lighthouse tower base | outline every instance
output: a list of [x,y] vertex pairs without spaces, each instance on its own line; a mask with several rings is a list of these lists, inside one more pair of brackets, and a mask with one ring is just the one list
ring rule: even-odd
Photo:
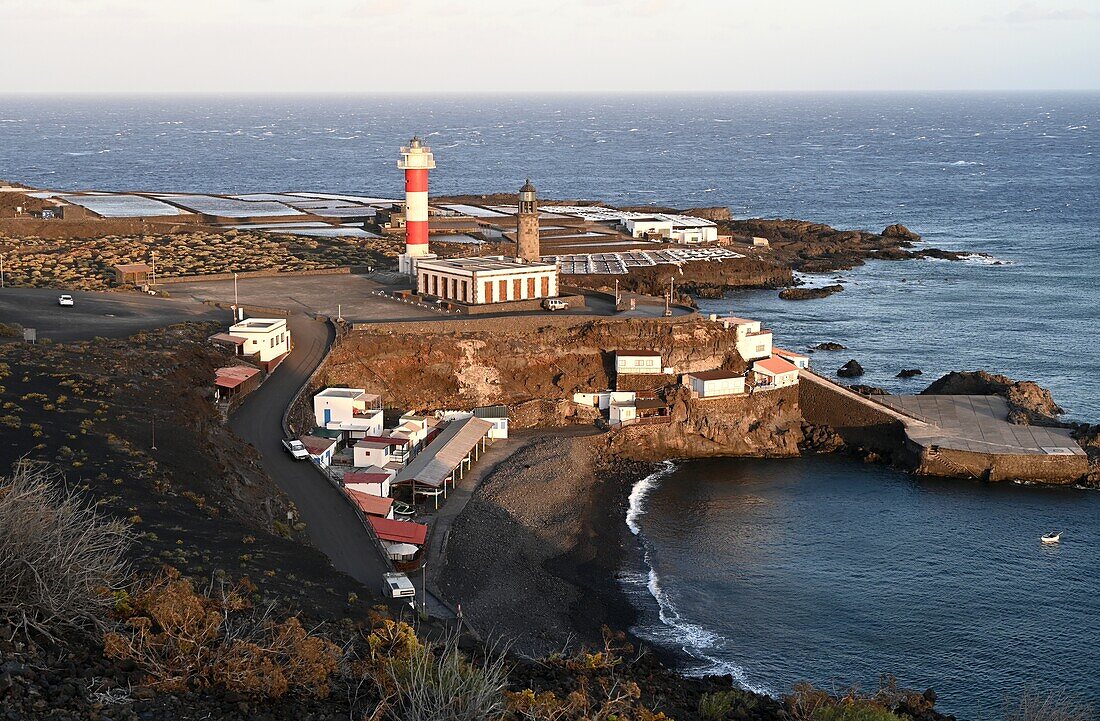
[[417,271],[417,263],[424,260],[432,260],[437,259],[437,255],[433,253],[423,253],[415,254],[403,253],[398,257],[399,265],[399,272],[410,276],[415,279]]

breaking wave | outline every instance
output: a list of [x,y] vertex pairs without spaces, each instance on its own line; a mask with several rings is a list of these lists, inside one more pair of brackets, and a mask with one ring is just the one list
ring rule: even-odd
[[666,645],[677,645],[698,664],[684,671],[690,675],[719,675],[728,674],[742,687],[757,693],[775,695],[770,689],[750,682],[744,669],[733,662],[720,659],[711,653],[723,639],[720,635],[702,626],[684,619],[662,585],[660,577],[654,566],[651,548],[642,534],[639,519],[646,514],[645,501],[661,480],[672,474],[678,466],[671,461],[664,461],[659,469],[635,483],[629,495],[626,523],[631,532],[641,540],[646,574],[623,577],[625,581],[639,586],[643,584],[658,606],[658,615],[663,628],[640,630],[652,641]]

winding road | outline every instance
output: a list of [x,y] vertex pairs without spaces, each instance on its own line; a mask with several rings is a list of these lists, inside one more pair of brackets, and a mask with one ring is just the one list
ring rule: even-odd
[[358,514],[335,487],[325,481],[309,461],[295,461],[282,446],[282,416],[298,391],[325,357],[334,340],[333,332],[329,324],[301,315],[291,315],[288,320],[295,348],[288,357],[260,387],[246,398],[230,417],[229,426],[241,439],[250,444],[259,452],[265,470],[295,504],[313,545],[330,558],[335,568],[353,577],[375,593],[379,592],[382,574],[388,569],[376,550],[376,543],[362,524]]

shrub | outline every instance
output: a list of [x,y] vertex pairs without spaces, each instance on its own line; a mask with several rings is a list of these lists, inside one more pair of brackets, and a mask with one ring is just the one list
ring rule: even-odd
[[337,672],[342,650],[329,640],[305,630],[296,617],[276,619],[271,608],[256,610],[246,597],[256,587],[244,579],[235,587],[220,586],[204,594],[196,592],[191,583],[169,567],[163,575],[126,602],[130,612],[116,630],[105,635],[105,653],[111,658],[132,660],[148,673],[147,685],[170,691],[216,687],[275,699],[295,690],[319,697],[327,697],[331,677]]
[[721,721],[742,701],[744,694],[735,690],[727,690],[711,693],[707,693],[702,696],[699,703],[699,714],[706,721]]
[[423,645],[410,639],[406,624],[390,625],[387,632],[370,645],[379,650],[388,647],[389,652],[377,657],[382,663],[382,674],[375,675],[375,682],[384,700],[388,716],[396,721],[478,721],[500,717],[504,710],[504,691],[508,682],[503,651],[490,651],[480,665],[474,664],[459,650],[457,636],[449,636],[442,643]]
[[93,633],[104,629],[114,603],[113,592],[126,588],[129,578],[129,567],[125,559],[130,537],[126,522],[109,519],[63,484],[60,472],[45,464],[23,460],[17,463],[8,477],[0,480],[0,614],[24,632],[36,631],[54,639],[70,632]]
[[0,323],[0,337],[7,337],[11,338],[22,337],[23,333],[23,327],[16,323]]
[[1056,691],[1044,695],[1030,690],[1025,692],[1019,701],[1008,705],[1005,716],[1006,721],[1087,721],[1096,718],[1092,709],[1062,692]]

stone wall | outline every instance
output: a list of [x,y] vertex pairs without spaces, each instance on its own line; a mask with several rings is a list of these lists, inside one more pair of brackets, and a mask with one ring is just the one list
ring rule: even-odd
[[1023,454],[1017,455],[979,453],[953,449],[939,449],[934,452],[926,449],[922,452],[914,446],[910,449],[919,453],[919,459],[915,472],[919,474],[947,477],[966,477],[989,481],[1024,480],[1031,482],[1051,484],[1072,484],[1084,481],[1088,471],[1087,456],[1076,456]]
[[800,374],[799,391],[799,402],[804,420],[814,425],[831,427],[851,446],[862,447],[886,454],[894,454],[907,448],[903,424],[896,415],[885,408],[878,408],[874,402],[856,397],[831,383],[817,378],[811,374]]

